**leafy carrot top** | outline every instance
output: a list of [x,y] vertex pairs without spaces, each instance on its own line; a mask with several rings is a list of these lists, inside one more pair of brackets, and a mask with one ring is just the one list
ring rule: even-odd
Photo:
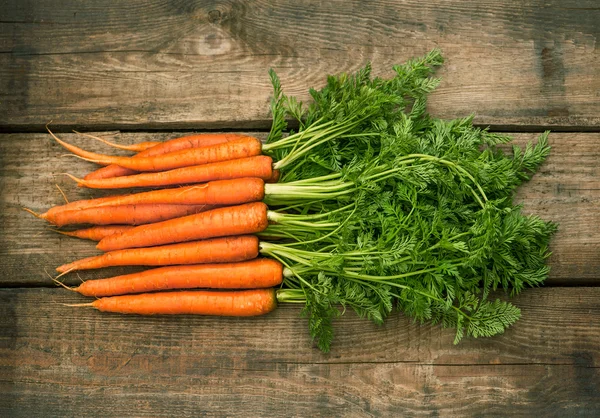
[[[327,351],[333,338],[332,321],[338,314],[337,304],[351,307],[360,315],[381,323],[394,307],[419,321],[430,321],[456,329],[456,343],[465,335],[476,337],[496,335],[518,319],[520,310],[508,302],[488,299],[491,290],[502,289],[513,295],[528,287],[541,285],[547,276],[548,243],[557,226],[534,216],[524,216],[512,200],[515,189],[535,172],[549,154],[548,133],[543,134],[534,147],[530,143],[524,150],[514,147],[512,155],[507,155],[498,148],[512,139],[473,126],[472,117],[448,121],[435,118],[426,113],[426,97],[439,83],[430,75],[443,61],[439,51],[435,50],[424,57],[395,68],[391,79],[372,78],[370,64],[351,75],[343,74],[328,77],[326,86],[320,90],[311,90],[312,103],[306,107],[295,98],[284,95],[277,76],[271,71],[274,93],[271,108],[274,122],[264,150],[278,162],[284,184],[267,185],[285,193],[267,195],[267,203],[286,212],[304,216],[302,223],[269,226],[264,235],[293,238],[289,243],[263,243],[261,250],[286,264],[285,290],[279,291],[280,300],[305,302],[311,332],[321,349]],[[289,117],[296,120],[299,129],[284,136]],[[313,223],[329,223],[327,229],[313,227]],[[320,193],[330,193],[331,199],[317,199]]]

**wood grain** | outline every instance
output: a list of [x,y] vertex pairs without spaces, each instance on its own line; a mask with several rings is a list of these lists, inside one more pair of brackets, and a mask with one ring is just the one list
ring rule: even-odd
[[0,21],[0,129],[16,131],[39,130],[50,120],[60,127],[81,126],[97,129],[147,128],[175,129],[268,127],[268,102],[271,91],[267,74],[269,67],[277,71],[287,92],[307,99],[307,88],[323,86],[326,74],[353,71],[371,60],[377,74],[390,75],[392,66],[439,46],[448,60],[439,74],[444,82],[430,100],[431,113],[447,118],[477,113],[476,123],[517,130],[548,126],[564,129],[597,130],[600,125],[599,66],[600,11],[595,0],[459,1],[401,2],[327,1],[184,1],[146,0],[81,2],[73,0],[26,1],[5,0]]
[[[44,269],[51,271],[58,265],[86,256],[97,254],[93,243],[61,236],[48,229],[43,221],[35,219],[20,209],[24,207],[43,212],[51,206],[63,203],[55,184],[59,184],[70,199],[82,199],[119,192],[83,189],[75,187],[72,181],[60,174],[66,172],[81,176],[95,167],[93,164],[67,157],[60,157],[64,150],[52,141],[48,134],[0,134],[0,222],[3,232],[0,236],[0,268],[4,273],[0,278],[1,286],[51,285]],[[560,228],[552,243],[553,254],[549,262],[552,268],[550,285],[568,285],[600,283],[600,213],[597,209],[600,204],[600,133],[573,134],[556,133],[549,136],[553,151],[547,162],[531,181],[520,189],[516,200],[524,204],[526,211],[560,223]],[[110,136],[114,140],[125,143],[144,140],[172,138],[183,134],[130,133]],[[97,142],[72,134],[63,134],[64,139],[98,151],[107,151],[107,147]],[[132,270],[115,268],[104,271],[85,272],[80,275],[85,278],[97,278]],[[514,143],[523,145],[537,136],[533,134],[516,134]],[[67,282],[75,283],[80,280],[73,275]],[[264,134],[252,133],[263,139]],[[109,137],[111,133],[97,133]]]
[[296,307],[283,306],[268,316],[242,319],[195,317],[124,317],[60,305],[84,299],[61,289],[0,289],[0,415],[35,416],[40,410],[51,416],[78,416],[97,415],[100,407],[103,416],[250,416],[490,416],[597,416],[600,412],[600,333],[599,288],[547,288],[532,290],[514,300],[522,308],[523,318],[503,335],[492,339],[466,340],[458,346],[452,345],[453,333],[435,326],[419,326],[396,314],[381,328],[349,312],[336,323],[337,338],[330,354],[322,354],[311,346],[305,323]]

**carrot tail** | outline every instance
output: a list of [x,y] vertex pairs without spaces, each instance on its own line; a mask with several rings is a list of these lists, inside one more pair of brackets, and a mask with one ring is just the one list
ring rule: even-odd
[[114,143],[107,140],[103,138],[96,136],[79,132],[75,130],[73,130],[74,133],[94,139],[112,147],[115,148],[128,151],[141,152],[153,147],[162,143],[163,142],[148,141],[130,145],[123,145]]
[[77,290],[64,284],[64,283],[59,280],[55,278],[52,278],[53,282],[59,286],[60,286],[68,290],[75,292],[77,292]]
[[67,205],[69,202],[69,201],[66,195],[63,191],[58,184],[55,184],[55,185],[62,196],[66,203]]
[[23,210],[31,214],[37,218],[40,219],[45,219],[43,215],[36,212],[30,209],[23,207],[22,206],[22,210]]
[[95,307],[94,302],[88,302],[90,303],[85,303],[67,304],[61,304],[62,306],[73,307]]

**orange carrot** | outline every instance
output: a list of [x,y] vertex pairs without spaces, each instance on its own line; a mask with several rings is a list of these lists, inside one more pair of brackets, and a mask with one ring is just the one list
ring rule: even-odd
[[95,241],[99,241],[107,236],[112,235],[117,233],[121,233],[133,228],[133,226],[125,225],[108,225],[104,226],[96,226],[88,228],[71,231],[67,231],[55,230],[55,232],[72,237],[73,237]]
[[139,225],[163,221],[165,220],[202,212],[214,208],[214,206],[204,205],[186,205],[164,204],[132,204],[130,205],[117,205],[98,207],[93,207],[64,211],[56,213],[52,216],[47,216],[44,219],[58,226],[74,224],[110,225],[114,224],[133,225]]
[[141,152],[156,146],[162,144],[162,142],[156,141],[145,141],[132,144],[128,145],[124,145],[111,142],[103,138],[96,136],[79,132],[74,130],[73,132],[99,141],[114,148],[128,151]]
[[153,315],[160,314],[191,314],[221,316],[253,316],[265,314],[274,310],[277,306],[276,294],[273,288],[259,289],[236,291],[189,291],[169,292],[147,293],[136,295],[115,296],[98,299],[91,303],[75,304],[68,305],[80,307],[87,306],[93,307],[101,311],[128,314]]
[[217,180],[232,179],[244,177],[256,177],[265,180],[270,179],[273,174],[271,157],[260,155],[251,157],[180,168],[167,171],[156,172],[94,180],[79,179],[70,175],[81,187],[104,189],[110,189],[140,187],[152,187],[196,183],[200,183]]
[[183,167],[208,163],[248,157],[261,154],[262,148],[261,142],[256,138],[247,136],[236,139],[226,143],[172,152],[157,156],[141,157],[129,157],[113,156],[89,152],[61,140],[49,131],[55,140],[70,151],[84,159],[104,165],[114,164],[137,171],[163,171]]
[[248,261],[233,263],[173,266],[157,268],[135,273],[97,280],[88,280],[72,290],[86,296],[100,297],[174,289],[208,288],[225,289],[247,289],[271,287],[281,284],[283,277],[283,268],[280,262],[267,258],[262,258]]
[[262,200],[265,194],[264,180],[257,178],[238,178],[240,179],[223,180],[219,180],[201,184],[177,188],[155,190],[133,194],[120,196],[115,196],[112,200],[100,202],[94,207],[100,207],[118,205],[143,204],[156,204],[161,203],[168,204],[219,205],[233,205]]
[[82,259],[60,266],[56,270],[62,273],[79,270],[96,269],[106,267],[132,265],[159,266],[189,264],[222,263],[250,260],[257,257],[259,249],[259,244],[257,236],[247,235],[248,236],[227,237],[153,247],[120,250]]
[[262,202],[255,202],[236,206],[229,206],[210,210],[201,213],[140,226],[124,232],[106,237],[97,244],[96,248],[103,251],[111,251],[129,248],[146,247],[218,237],[249,234],[262,231],[268,227],[267,210],[267,205]]
[[[218,133],[210,134],[203,134],[191,135],[173,139],[144,151],[132,157],[133,158],[156,156],[181,150],[219,144],[246,136],[239,134]],[[131,175],[139,172],[112,164],[101,168],[85,176],[84,180],[90,180]]]

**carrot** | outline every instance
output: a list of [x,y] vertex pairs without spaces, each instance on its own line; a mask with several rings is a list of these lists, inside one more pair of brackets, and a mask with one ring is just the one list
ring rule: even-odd
[[104,179],[92,180],[79,179],[73,176],[69,176],[76,181],[80,187],[108,189],[139,187],[152,187],[196,183],[245,177],[256,177],[265,180],[270,179],[273,174],[271,157],[260,155],[251,157],[180,168],[167,171],[148,173]]
[[107,236],[112,235],[117,233],[121,233],[134,227],[133,226],[125,225],[108,225],[104,226],[96,226],[88,228],[71,231],[67,231],[55,230],[55,232],[72,237],[73,237],[95,241],[99,241]]
[[113,156],[89,152],[61,140],[51,133],[54,139],[70,151],[84,159],[104,165],[114,164],[137,171],[163,171],[188,166],[248,157],[261,154],[262,146],[261,142],[256,138],[247,136],[235,139],[230,142],[172,152],[157,156],[141,157],[129,157]]
[[236,291],[188,291],[149,293],[134,295],[115,296],[98,299],[91,303],[75,304],[68,305],[79,307],[88,306],[93,307],[101,311],[128,314],[153,315],[160,314],[191,314],[221,316],[253,316],[265,314],[274,310],[277,306],[276,294],[273,288],[259,289]]
[[60,266],[56,270],[62,273],[79,270],[95,269],[113,266],[135,265],[158,266],[190,264],[221,263],[243,261],[252,259],[257,257],[259,249],[258,237],[250,235],[242,236],[217,238],[200,241],[145,248],[128,249],[109,252],[101,255],[85,258]]
[[121,196],[115,196],[112,200],[99,202],[95,207],[100,207],[118,205],[145,204],[156,204],[161,203],[168,204],[219,205],[233,205],[262,200],[265,194],[264,180],[257,178],[241,178],[237,179],[212,181],[207,183],[176,188],[156,190]]
[[[132,157],[133,158],[156,156],[185,149],[214,145],[227,142],[246,136],[239,134],[227,134],[220,133],[216,134],[203,134],[191,135],[169,140],[158,145],[152,148],[142,152]],[[85,176],[86,180],[125,176],[138,173],[137,171],[129,169],[112,164],[101,168]]]
[[179,217],[202,212],[214,208],[214,206],[204,205],[149,204],[148,204],[132,204],[128,205],[115,205],[99,207],[92,207],[58,212],[51,216],[43,218],[57,226],[61,226],[73,224],[112,225],[112,224],[135,225],[139,225],[158,222]]
[[206,288],[229,289],[246,289],[271,287],[281,284],[283,277],[283,265],[277,261],[267,258],[262,258],[243,262],[218,264],[191,265],[163,267],[147,270],[142,272],[95,280],[88,280],[77,287],[71,289],[85,296],[100,297],[174,289]]
[[201,213],[140,226],[124,232],[106,237],[97,244],[96,248],[103,251],[111,251],[139,247],[146,247],[218,237],[249,234],[262,231],[268,227],[267,205],[262,202],[254,202],[237,206],[229,206],[210,210]]

